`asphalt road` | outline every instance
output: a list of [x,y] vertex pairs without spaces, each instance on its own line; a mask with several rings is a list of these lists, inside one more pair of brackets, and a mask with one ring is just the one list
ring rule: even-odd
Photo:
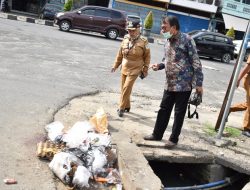
[[[97,91],[106,91],[119,92],[119,72],[112,74],[110,70],[119,47],[121,40],[109,40],[102,36],[98,35],[71,32],[67,33],[59,31],[58,28],[9,20],[0,19],[0,90],[1,94],[0,103],[0,132],[1,136],[0,163],[0,180],[9,177],[15,177],[18,181],[18,185],[9,186],[0,182],[0,189],[50,190],[55,188],[53,181],[52,175],[45,163],[38,160],[35,155],[36,143],[41,140],[44,134],[44,126],[48,123],[53,120],[53,115],[57,110],[66,105],[69,100],[80,95]],[[205,76],[203,105],[211,107],[219,108],[222,102],[233,67],[235,63],[225,64],[219,62],[206,59],[202,59],[203,71]],[[160,99],[162,95],[165,75],[163,71],[156,72],[150,71],[149,77],[143,80],[138,79],[134,89],[134,93]],[[160,61],[163,54],[163,46],[155,43],[150,45],[152,53],[152,63]],[[241,88],[236,91],[234,101],[244,101],[244,90]]]

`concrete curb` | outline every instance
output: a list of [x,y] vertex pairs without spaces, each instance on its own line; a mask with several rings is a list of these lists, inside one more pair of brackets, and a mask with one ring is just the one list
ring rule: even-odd
[[38,19],[30,17],[23,16],[19,16],[14,14],[6,13],[0,13],[0,18],[14,20],[25,22],[37,24],[49,26],[54,26],[54,22],[53,21],[45,20]]
[[117,149],[118,155],[118,165],[124,187],[124,189],[129,190],[162,190],[163,186],[160,180],[154,173],[152,169],[149,165],[147,160],[141,152],[139,147],[131,141],[128,134],[122,129],[121,123],[113,120],[110,124],[110,127],[115,129],[112,133],[112,142],[117,145],[118,151]]

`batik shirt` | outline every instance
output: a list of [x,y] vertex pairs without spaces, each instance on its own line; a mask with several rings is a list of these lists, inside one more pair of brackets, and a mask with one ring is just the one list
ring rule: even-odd
[[193,86],[196,87],[201,87],[203,82],[202,66],[197,52],[195,43],[191,37],[186,34],[182,33],[178,33],[177,35],[166,41],[164,47],[164,51],[165,55],[164,56],[165,60],[164,63],[161,63],[159,69],[165,69],[166,73],[166,77],[165,90],[172,91],[180,92],[185,91],[191,91]]

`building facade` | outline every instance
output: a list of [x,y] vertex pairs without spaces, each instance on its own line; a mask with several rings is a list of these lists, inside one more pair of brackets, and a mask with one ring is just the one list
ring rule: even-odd
[[[108,6],[117,9],[123,10],[127,12],[127,14],[132,14],[140,16],[144,20],[149,11],[152,11],[154,16],[154,24],[152,30],[153,33],[159,34],[162,18],[167,15],[174,15],[179,17],[182,32],[188,32],[194,30],[207,29],[214,30],[216,26],[216,20],[213,18],[217,10],[216,0],[150,0],[146,1],[142,0],[84,0],[73,0],[75,6],[73,7],[76,8],[82,5],[94,5],[108,7]],[[66,0],[8,0],[9,6],[12,11],[18,11],[36,15],[39,15],[40,11],[47,2],[52,3],[63,6]]]
[[[63,7],[66,1],[68,0],[8,0],[8,3],[11,11],[23,12],[27,14],[39,15],[40,12],[46,3],[58,5]],[[85,5],[92,5],[108,7],[109,3],[109,0],[73,0],[73,9],[75,9]],[[0,1],[4,1],[2,0],[0,0]]]
[[250,14],[250,0],[223,0],[221,12],[224,20],[225,26],[226,29],[230,29],[232,26],[236,31],[236,39],[242,39],[243,36],[247,28],[248,22],[249,24]]
[[154,15],[154,24],[152,30],[153,34],[154,33],[160,34],[160,29],[162,17],[169,15],[174,15],[179,17],[180,23],[182,32],[188,32],[193,30],[197,30],[206,29],[214,30],[216,26],[216,21],[213,16],[216,14],[218,6],[216,2],[218,0],[153,0],[149,1],[137,0],[113,0],[112,7],[118,9],[126,11],[129,14],[134,14],[140,16],[144,20],[148,12],[152,11]]
[[[8,3],[11,11],[23,12],[27,14],[27,13],[30,14],[37,15],[41,12],[40,11],[45,4],[48,0],[8,0]],[[63,6],[65,2],[65,0],[49,0],[49,2],[53,4],[58,4]]]

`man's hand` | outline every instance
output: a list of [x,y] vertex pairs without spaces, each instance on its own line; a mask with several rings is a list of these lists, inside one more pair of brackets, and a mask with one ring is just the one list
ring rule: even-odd
[[152,68],[152,70],[157,71],[159,68],[159,64],[157,63],[153,64],[152,65],[151,63],[150,68]]
[[111,74],[112,73],[116,71],[116,68],[112,68],[111,70]]
[[196,92],[200,94],[203,94],[203,87],[196,87]]

